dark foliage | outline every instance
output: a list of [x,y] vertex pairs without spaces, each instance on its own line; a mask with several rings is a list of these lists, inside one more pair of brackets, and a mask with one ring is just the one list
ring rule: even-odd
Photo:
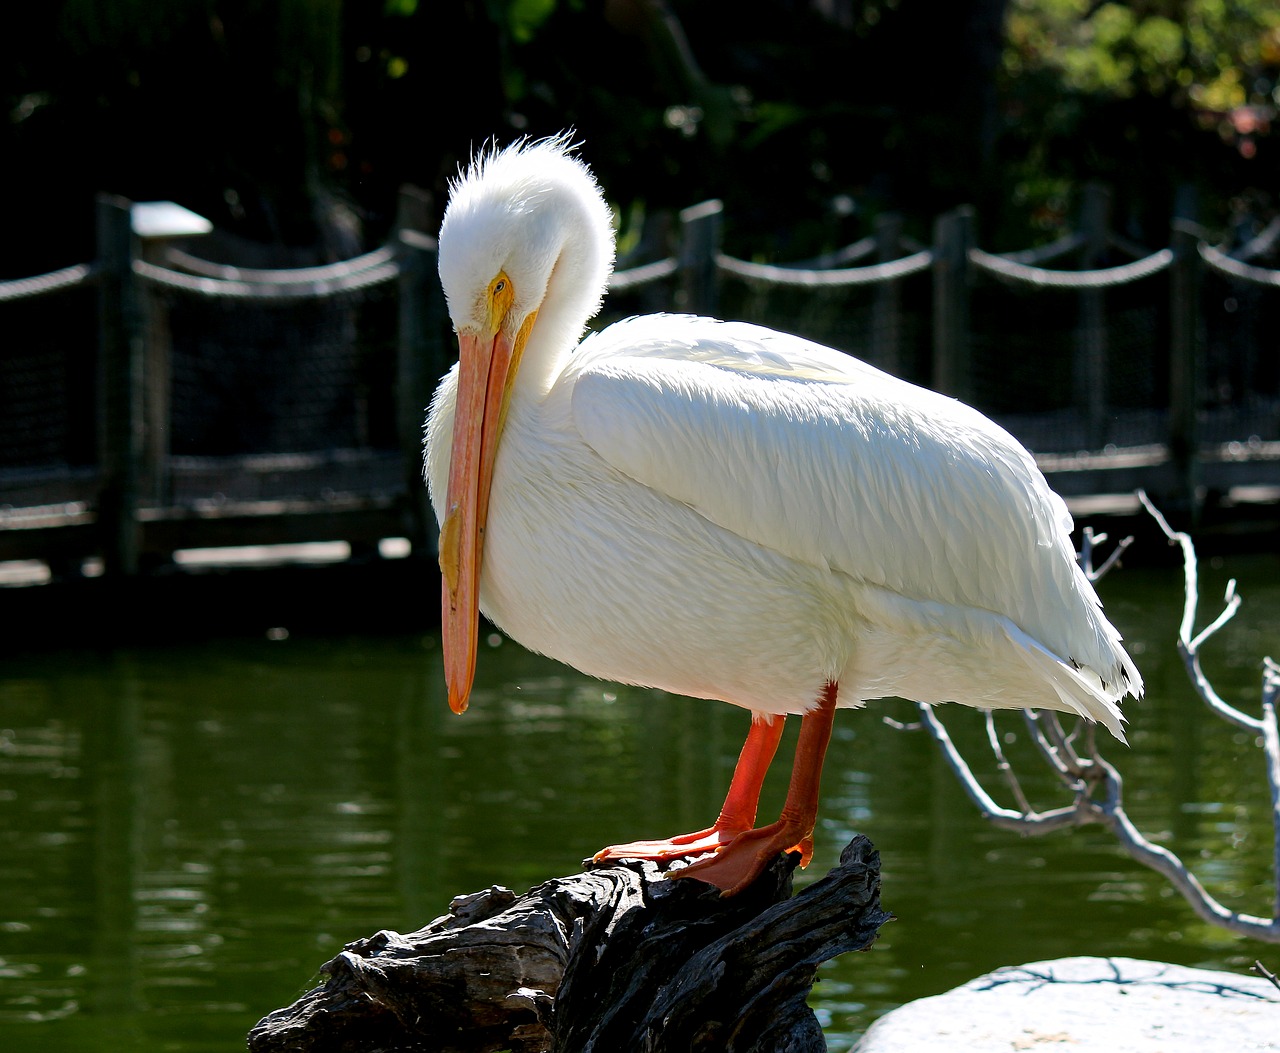
[[1044,67],[1013,78],[1001,67],[1009,0],[836,0],[746,0],[730,8],[687,0],[382,0],[200,0],[174,5],[132,0],[66,0],[13,6],[0,39],[0,182],[10,206],[0,278],[38,273],[91,257],[93,195],[102,190],[138,200],[173,199],[210,218],[218,228],[261,242],[308,247],[322,260],[377,242],[390,227],[398,185],[416,183],[443,200],[447,179],[483,141],[577,129],[587,157],[628,220],[632,207],[676,209],[715,195],[727,201],[729,252],[794,260],[859,237],[881,209],[905,213],[910,233],[924,238],[934,215],[965,201],[978,206],[987,245],[1002,239],[1017,248],[1069,218],[1021,191],[1041,178],[1076,183],[1096,177],[1117,183],[1118,215],[1129,234],[1162,244],[1178,187],[1196,184],[1213,218],[1228,218],[1257,186],[1265,199],[1275,164],[1268,141],[1248,163],[1213,130],[1200,130],[1173,89],[1123,97],[1066,90]]

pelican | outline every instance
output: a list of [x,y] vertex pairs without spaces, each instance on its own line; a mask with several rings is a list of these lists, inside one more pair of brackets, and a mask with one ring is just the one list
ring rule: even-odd
[[[812,853],[821,772],[836,710],[891,696],[983,708],[1045,708],[1097,720],[1123,740],[1120,699],[1141,694],[1142,679],[1074,556],[1071,516],[1024,448],[997,424],[958,401],[902,381],[838,351],[757,325],[667,314],[630,318],[578,341],[603,300],[615,255],[611,212],[595,179],[567,136],[481,150],[453,183],[438,239],[439,272],[459,346],[459,361],[437,386],[426,421],[424,470],[440,532],[444,661],[450,707],[465,711],[477,661],[478,611],[520,644],[606,680],[730,702],[751,711],[751,724],[719,817],[703,831],[606,847],[594,858],[694,859],[675,874],[707,881],[729,896],[744,889],[779,852]],[[778,821],[756,827],[757,800],[788,714],[802,717],[789,789]]]

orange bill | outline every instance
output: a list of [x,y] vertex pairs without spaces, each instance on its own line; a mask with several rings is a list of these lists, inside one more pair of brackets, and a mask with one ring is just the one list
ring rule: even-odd
[[460,365],[452,443],[446,517],[440,534],[440,565],[442,573],[442,625],[445,671],[450,709],[459,714],[466,709],[474,677],[477,648],[479,608],[479,584],[491,484],[513,358],[513,342],[501,331],[492,337],[471,333],[460,333]]

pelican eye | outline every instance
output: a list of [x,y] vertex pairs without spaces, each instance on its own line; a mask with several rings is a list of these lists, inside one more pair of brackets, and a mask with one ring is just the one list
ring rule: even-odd
[[490,282],[487,289],[487,304],[491,329],[495,332],[501,327],[509,312],[514,300],[514,287],[509,277],[504,271],[500,271]]

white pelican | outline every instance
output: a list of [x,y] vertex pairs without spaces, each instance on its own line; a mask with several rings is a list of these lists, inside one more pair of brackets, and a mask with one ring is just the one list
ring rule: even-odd
[[[461,356],[435,392],[426,426],[425,472],[441,531],[443,641],[450,706],[465,710],[476,664],[478,609],[517,642],[601,678],[734,703],[751,711],[752,723],[719,818],[703,832],[607,847],[595,859],[703,857],[679,872],[736,893],[781,850],[811,855],[821,769],[835,710],[887,696],[988,708],[1046,708],[1087,716],[1122,738],[1120,698],[1141,692],[1141,678],[1073,555],[1070,516],[1018,441],[975,410],[810,341],[754,325],[672,315],[631,318],[577,342],[600,305],[614,260],[611,213],[592,174],[564,137],[485,151],[454,182],[438,241],[440,274]],[[803,714],[789,791],[779,821],[754,829],[758,796],[787,714]]]

